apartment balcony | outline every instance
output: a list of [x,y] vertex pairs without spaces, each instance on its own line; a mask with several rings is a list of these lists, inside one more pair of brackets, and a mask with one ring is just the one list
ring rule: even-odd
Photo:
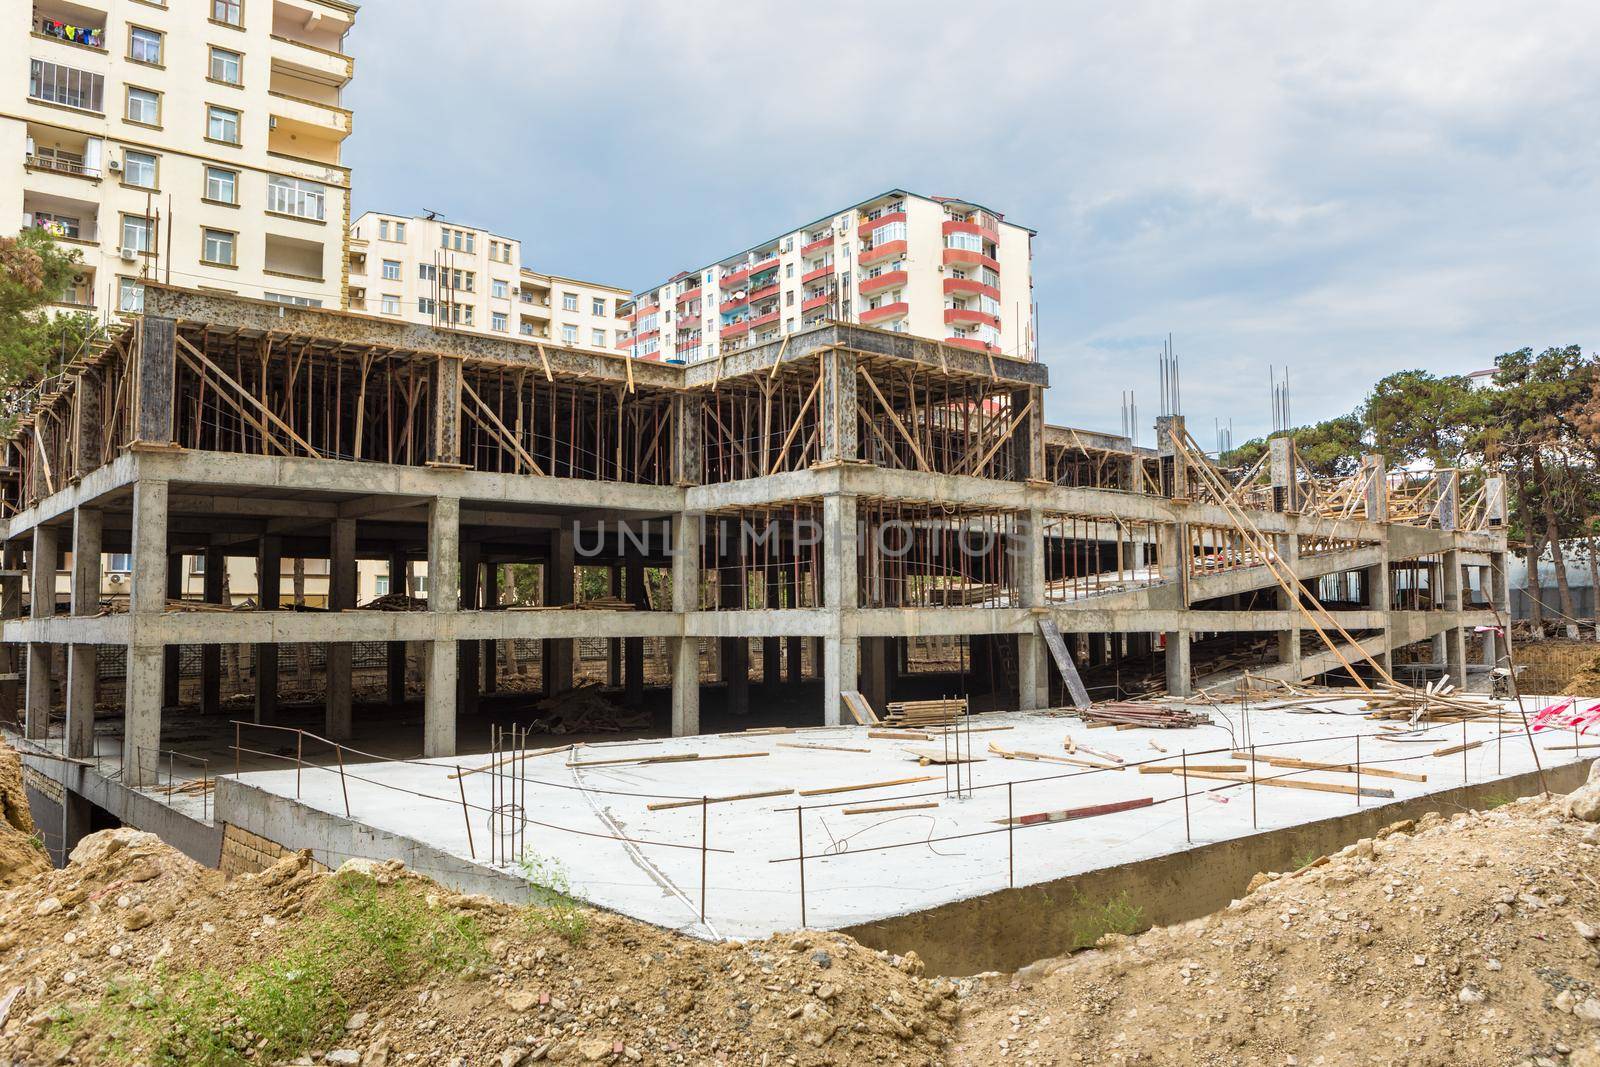
[[98,247],[100,236],[98,226],[99,203],[32,190],[25,190],[23,199],[22,229],[38,228],[50,233],[58,242],[85,247]]
[[[302,130],[321,141],[340,142],[352,132],[352,116],[350,111],[336,105],[293,94],[273,87],[268,93],[274,133],[284,129],[287,123],[290,133],[297,133]],[[312,158],[321,160],[319,156],[302,154],[302,158]],[[273,85],[280,84],[275,77]]]
[[551,313],[551,306],[548,297],[539,298],[523,290],[519,296],[519,306],[523,317],[533,317],[545,320],[549,320]]
[[751,320],[747,318],[731,324],[724,326],[721,331],[721,336],[724,338],[740,337],[749,332]]
[[777,322],[781,313],[781,309],[775,308],[774,309],[749,319],[746,324],[747,329],[755,330]]
[[54,307],[71,312],[93,313],[96,308],[96,296],[95,273],[92,268],[84,268],[62,293],[59,299],[53,303]]
[[324,246],[320,243],[281,236],[269,233],[265,238],[264,261],[264,272],[270,275],[302,281],[320,283],[324,281]]
[[777,296],[780,290],[780,285],[775,279],[772,282],[752,291],[749,295],[749,300],[753,303],[757,302],[761,300]]
[[749,278],[751,271],[747,268],[742,268],[724,275],[719,281],[719,286],[724,290],[731,290],[743,284]]
[[972,221],[949,219],[942,224],[942,233],[946,236],[957,233],[965,233],[978,235],[992,242],[998,242],[999,237],[998,224],[994,217],[984,212],[974,213]]
[[863,251],[858,258],[859,265],[863,267],[900,256],[904,256],[907,250],[907,242],[903,240],[885,242],[881,245]]
[[675,303],[679,307],[701,296],[702,290],[700,286],[696,286],[677,296]]
[[905,316],[909,310],[908,304],[904,300],[875,308],[863,310],[860,315],[860,321],[864,324],[876,324],[894,320]]
[[944,320],[947,325],[987,325],[999,330],[1001,324],[998,316],[975,309],[947,308],[944,312]]
[[862,278],[859,283],[859,291],[863,296],[905,285],[908,280],[908,272],[903,270],[885,272],[875,276]]
[[834,273],[834,264],[830,264],[817,268],[803,274],[801,279],[802,285],[808,285],[818,280],[824,279],[830,276]]
[[946,295],[960,295],[987,296],[998,301],[1000,297],[1000,292],[997,288],[970,277],[968,278],[946,278],[943,283],[943,290]]
[[986,342],[982,338],[950,336],[945,339],[946,344],[981,352],[988,352],[992,354],[1001,354],[1000,346]]
[[760,275],[768,271],[774,271],[780,266],[780,258],[775,254],[770,257],[760,262],[751,267],[749,272],[752,277]]
[[[943,252],[943,263],[947,266],[985,266],[998,273],[1000,268],[997,260],[980,252],[956,248],[945,248]],[[864,257],[862,263],[866,262]]]
[[817,309],[826,307],[832,302],[834,294],[826,292],[809,298],[802,302],[802,312],[809,312]]
[[904,210],[882,214],[875,219],[865,220],[858,225],[858,236],[863,240],[870,240],[873,231],[883,226],[897,222],[904,223],[908,219]]
[[827,236],[802,246],[800,252],[802,258],[810,258],[832,249],[834,245],[834,236],[830,232]]
[[[47,0],[33,5],[30,29],[33,37],[68,47],[107,55],[106,32],[108,17],[106,5],[88,5]],[[40,57],[54,60],[53,56],[45,55]]]
[[719,305],[719,312],[724,315],[729,314],[748,304],[749,300],[749,296],[733,297]]
[[276,0],[272,5],[272,56],[312,70],[342,85],[350,80],[353,73],[353,60],[342,51],[344,35],[352,26],[349,14],[337,8],[310,0]]

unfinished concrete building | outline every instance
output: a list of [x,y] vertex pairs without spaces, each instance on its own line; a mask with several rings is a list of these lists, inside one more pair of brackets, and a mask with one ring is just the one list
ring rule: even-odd
[[[1045,425],[1046,366],[864,327],[828,324],[689,367],[149,285],[143,314],[107,345],[77,361],[11,437],[4,487],[3,649],[13,662],[0,686],[0,714],[61,758],[45,765],[60,792],[63,848],[91,829],[93,808],[139,826],[157,819],[143,792],[202,727],[232,743],[235,717],[269,724],[295,714],[322,735],[401,755],[452,755],[498,715],[528,717],[529,691],[506,691],[506,650],[516,649],[544,694],[570,689],[584,648],[600,650],[602,683],[675,736],[736,722],[838,723],[851,690],[879,710],[892,699],[960,693],[984,707],[1036,709],[1067,702],[1041,623],[1053,624],[1096,698],[1214,685],[1244,671],[1288,679],[1363,673],[1405,648],[1418,665],[1459,679],[1496,658],[1495,635],[1472,636],[1505,611],[1503,492],[1493,479],[1464,497],[1455,471],[1396,479],[1374,455],[1349,479],[1309,477],[1284,438],[1251,470],[1224,478],[1173,415],[1160,421],[1155,451],[1106,434]],[[206,600],[220,605],[227,557],[255,559],[261,592],[253,610],[215,610],[173,598],[174,561],[187,553],[207,560]],[[362,610],[355,602],[356,560],[384,560],[395,582],[425,561],[427,600],[402,611]],[[332,575],[330,610],[296,610],[279,597],[285,559],[326,559]],[[287,660],[316,648],[320,686],[289,701],[280,685]],[[132,553],[126,603],[101,601],[101,554]],[[212,829],[162,830],[215,863]],[[595,610],[574,610],[581,573],[606,576]],[[379,673],[379,695],[367,700],[352,683],[358,657]],[[51,589],[60,567],[70,566],[70,602],[25,592]],[[243,667],[240,693],[223,693],[223,651]],[[508,565],[536,577],[536,590],[503,588]],[[193,659],[199,683],[187,698],[179,672]]]

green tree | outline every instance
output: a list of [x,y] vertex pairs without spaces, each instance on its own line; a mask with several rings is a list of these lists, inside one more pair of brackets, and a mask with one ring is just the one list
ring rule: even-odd
[[[1319,476],[1346,476],[1358,469],[1361,455],[1367,450],[1362,422],[1356,414],[1348,414],[1285,432],[1273,433],[1271,437],[1292,436],[1301,461],[1310,472]],[[1222,455],[1219,461],[1222,467],[1244,469],[1256,463],[1266,451],[1268,438],[1253,439]]]
[[1477,428],[1482,424],[1485,407],[1484,394],[1473,390],[1467,377],[1456,375],[1436,376],[1424,370],[1406,370],[1389,375],[1379,381],[1357,414],[1375,450],[1385,456],[1391,468],[1426,459],[1436,468],[1460,467]]
[[46,231],[29,228],[16,237],[0,237],[0,393],[9,393],[39,380],[53,363],[74,355],[95,326],[91,317],[78,314],[45,314],[48,305],[60,300],[83,265],[76,250],[62,250]]

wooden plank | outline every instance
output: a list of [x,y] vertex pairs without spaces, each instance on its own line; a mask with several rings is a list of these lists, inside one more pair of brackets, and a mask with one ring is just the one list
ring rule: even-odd
[[768,798],[793,794],[793,789],[779,789],[775,790],[731,795],[705,797],[704,801],[695,799],[648,803],[647,810],[654,811],[697,807],[704,803],[722,803],[743,800]]
[[926,765],[944,765],[981,762],[985,762],[988,757],[962,756],[958,753],[952,753],[934,750],[906,749],[906,754]]
[[[1358,773],[1364,776],[1380,777],[1417,782],[1427,782],[1427,775],[1393,770],[1387,768],[1362,765],[1359,769],[1353,764],[1330,763],[1306,760],[1290,757],[1270,757],[1257,755],[1254,760],[1277,767],[1281,767],[1349,773]],[[1235,759],[1252,759],[1247,752],[1232,752],[1231,757]]]
[[569,762],[564,766],[572,768],[582,768],[623,764],[630,763],[644,765],[695,762],[706,762],[722,760],[763,757],[771,754],[764,752],[721,754],[707,756],[696,753]]
[[995,820],[1000,825],[1037,825],[1105,815],[1151,806],[1154,802],[1152,797],[1135,799],[1054,811],[1033,813],[1010,819]]
[[1432,755],[1439,757],[1456,754],[1477,748],[1485,744],[1484,739],[1463,744],[1458,744],[1442,747],[1433,751]]
[[[1237,764],[1228,764],[1199,764],[1191,765],[1186,769],[1190,773],[1205,771],[1224,773],[1235,773],[1247,771],[1247,766],[1241,763]],[[1185,768],[1181,765],[1168,765],[1147,764],[1138,766],[1139,774],[1184,774]]]
[[890,731],[868,731],[868,737],[874,739],[932,741],[934,738],[932,734],[920,732]]
[[912,777],[852,785],[820,788],[799,791],[799,795],[806,797],[836,794],[844,792],[868,790],[920,783],[934,780],[934,775]]
[[1053,619],[1046,617],[1038,619],[1038,625],[1067,688],[1074,707],[1087,710],[1092,704],[1083,681],[1072,660],[1059,629]]
[[842,815],[853,815],[872,814],[901,811],[930,809],[939,807],[938,801],[933,802],[900,804],[857,808],[843,808]]
[[859,691],[851,690],[844,690],[840,692],[841,700],[858,725],[869,726],[878,725],[881,721],[872,709],[869,703]]
[[873,750],[865,748],[858,748],[821,744],[786,742],[778,742],[776,747],[855,753],[863,753],[870,754]]
[[490,770],[522,760],[576,749],[574,743],[560,746],[522,752],[507,756],[490,764],[447,775],[447,780],[454,780]]
[[1101,770],[1120,771],[1126,768],[1122,765],[1089,760],[1075,757],[1001,748],[993,742],[989,742],[988,751],[1004,759],[1014,759],[1055,762]]
[[1191,770],[1187,777],[1234,782],[1240,784],[1255,784],[1265,786],[1354,795],[1371,798],[1390,799],[1394,797],[1393,791],[1388,789],[1361,787],[1339,783],[1328,783],[1282,778],[1266,778],[1244,774],[1199,771]]

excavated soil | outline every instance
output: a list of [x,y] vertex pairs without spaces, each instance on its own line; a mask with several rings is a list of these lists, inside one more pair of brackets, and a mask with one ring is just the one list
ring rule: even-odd
[[14,751],[0,741],[0,889],[21,883],[45,871],[49,865],[47,856],[37,839],[23,787],[21,765]]
[[[1213,916],[1135,936],[1107,935],[1094,950],[1064,959],[1041,961],[1012,976],[991,977],[966,1002],[951,1060],[956,1063],[1262,1065],[1406,1065],[1412,1067],[1516,1064],[1585,1067],[1600,1065],[1600,828],[1566,815],[1565,800],[1531,798],[1488,810],[1401,824],[1291,875],[1258,875],[1248,896]],[[1600,786],[1592,786],[1590,816],[1600,817]]]

